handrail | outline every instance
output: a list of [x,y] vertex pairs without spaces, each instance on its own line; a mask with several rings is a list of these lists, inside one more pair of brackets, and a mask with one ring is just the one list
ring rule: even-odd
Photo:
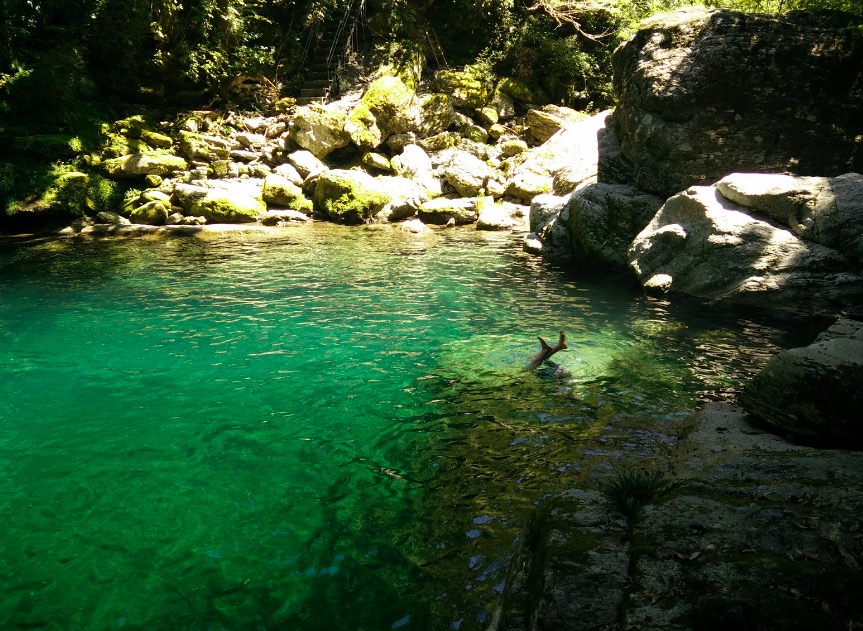
[[300,70],[304,69],[305,64],[308,59],[320,24],[319,19],[311,23],[308,38],[307,36],[299,66]]
[[[350,0],[350,4],[340,20],[326,63],[328,77],[330,84],[327,90],[327,99],[335,89],[338,77],[338,71],[342,66],[346,58],[351,51],[354,38],[358,38],[357,27],[360,22],[364,21],[365,0]],[[343,46],[339,46],[344,33],[350,20],[350,30]]]

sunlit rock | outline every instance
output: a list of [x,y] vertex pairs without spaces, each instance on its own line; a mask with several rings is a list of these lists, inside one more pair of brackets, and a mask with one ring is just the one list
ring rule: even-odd
[[751,216],[741,207],[727,200],[713,187],[693,187],[668,199],[648,225],[633,241],[628,252],[629,263],[642,284],[660,274],[672,278],[667,291],[713,301],[743,304],[775,310],[816,314],[833,314],[845,307],[863,304],[863,278],[849,271],[849,261],[836,250],[804,241],[790,231]]

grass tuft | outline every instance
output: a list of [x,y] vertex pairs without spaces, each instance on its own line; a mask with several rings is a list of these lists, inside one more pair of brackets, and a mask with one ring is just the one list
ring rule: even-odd
[[629,518],[634,517],[640,509],[668,489],[670,483],[663,479],[663,472],[653,471],[628,469],[623,471],[617,471],[614,479],[603,487],[603,494],[614,507]]

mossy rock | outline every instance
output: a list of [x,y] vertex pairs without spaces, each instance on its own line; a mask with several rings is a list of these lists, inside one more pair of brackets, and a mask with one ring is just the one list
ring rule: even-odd
[[312,153],[317,159],[322,159],[332,152],[348,145],[352,141],[344,129],[347,117],[344,112],[335,108],[319,105],[311,105],[298,108],[293,120],[291,138],[296,144]]
[[160,133],[147,130],[142,130],[140,133],[140,139],[152,147],[164,149],[172,147],[173,141],[171,137]]
[[271,173],[265,178],[262,193],[262,198],[267,204],[299,211],[306,215],[311,215],[313,211],[313,205],[312,201],[305,197],[301,188],[290,181],[285,177],[275,173]]
[[192,132],[184,130],[180,132],[180,150],[189,160],[203,160],[209,162],[216,160],[227,160],[230,156],[231,146],[230,142],[220,137]]
[[114,158],[102,162],[101,167],[106,175],[113,179],[126,179],[151,175],[164,175],[189,168],[187,162],[182,158],[164,152],[163,154],[135,154]]
[[154,153],[155,151],[150,145],[139,139],[129,138],[119,133],[111,131],[106,124],[101,131],[104,139],[98,154],[102,159],[110,159],[138,153]]
[[189,214],[203,217],[210,223],[244,223],[253,222],[266,213],[266,205],[261,198],[254,197],[246,193],[235,191],[212,189],[202,196],[190,200]]
[[456,199],[438,198],[424,203],[419,207],[418,214],[420,219],[426,224],[445,225],[453,221],[457,226],[476,222],[478,217],[477,206],[479,201],[475,198],[460,198]]
[[511,98],[516,101],[523,103],[531,103],[535,102],[535,98],[529,86],[525,83],[519,80],[508,77],[500,80],[496,88],[497,91]]
[[141,132],[147,129],[148,125],[143,116],[139,115],[135,115],[122,119],[116,120],[112,125],[113,130],[129,138],[141,139]]
[[379,171],[386,172],[391,172],[393,169],[389,159],[383,154],[375,152],[367,152],[361,158],[361,162],[365,167]]
[[455,110],[452,103],[452,99],[448,95],[435,93],[423,97],[420,102],[420,120],[418,128],[419,132],[425,136],[432,136],[446,131],[455,121]]
[[366,104],[360,103],[352,110],[348,116],[344,126],[344,130],[351,140],[358,148],[368,151],[377,148],[383,142],[383,135],[375,116],[370,110]]
[[377,215],[390,200],[390,195],[383,191],[374,178],[364,172],[355,170],[331,170],[319,175],[314,194],[314,205],[317,212],[338,223],[351,224],[358,224],[370,221]]
[[163,225],[166,223],[169,213],[168,209],[165,204],[159,201],[150,201],[132,210],[130,217],[132,223],[150,225]]
[[386,76],[378,78],[371,84],[362,97],[361,102],[375,118],[378,125],[386,135],[404,133],[413,129],[416,125],[418,113],[416,106],[416,93],[398,77]]
[[488,81],[488,76],[476,68],[468,66],[462,71],[450,69],[440,70],[434,75],[433,88],[438,92],[450,94],[453,104],[457,107],[472,108],[476,109],[485,106],[491,95],[491,86]]

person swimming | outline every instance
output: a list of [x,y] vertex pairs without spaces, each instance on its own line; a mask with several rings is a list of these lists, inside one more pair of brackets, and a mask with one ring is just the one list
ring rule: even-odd
[[553,346],[549,344],[541,337],[536,338],[540,341],[541,346],[541,350],[535,355],[531,359],[530,363],[527,367],[528,370],[534,370],[540,366],[546,360],[559,351],[568,348],[564,331],[559,331],[559,340],[557,344]]

